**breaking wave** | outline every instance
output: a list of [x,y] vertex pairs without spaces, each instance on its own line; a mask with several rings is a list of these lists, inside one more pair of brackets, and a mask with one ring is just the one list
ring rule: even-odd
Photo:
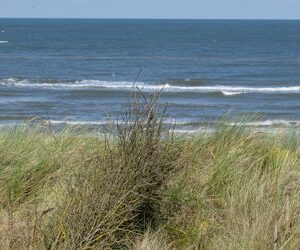
[[[90,121],[74,120],[70,119],[72,120],[65,119],[67,120],[51,120],[47,121],[47,120],[44,121],[54,125],[90,125],[92,126],[97,125],[116,124],[120,124],[125,123],[121,120],[111,120],[107,119]],[[192,123],[196,121],[192,119],[181,119],[169,118],[165,118],[167,119],[163,119],[163,123],[169,125],[184,125]]]
[[263,121],[245,122],[238,123],[240,122],[234,123],[230,123],[227,125],[240,125],[258,127],[296,127],[300,126],[300,120],[267,120]]
[[13,87],[34,88],[59,89],[99,89],[122,90],[127,90],[131,91],[135,87],[136,87],[143,91],[149,91],[162,90],[165,92],[182,92],[186,93],[190,92],[207,93],[220,93],[226,96],[232,96],[244,94],[255,93],[270,93],[268,94],[276,93],[283,94],[296,93],[300,93],[300,86],[284,86],[262,87],[236,86],[219,85],[205,86],[195,86],[173,85],[168,83],[155,85],[156,84],[149,84],[141,82],[136,83],[124,81],[111,81],[89,80],[85,80],[69,82],[61,81],[50,81],[36,82],[28,80],[23,80],[12,78],[0,80],[0,85]]
[[[300,120],[283,120],[278,119],[278,120],[274,119],[276,120],[265,120],[249,122],[245,121],[246,122],[230,122],[223,124],[225,125],[232,126],[236,125],[237,126],[242,126],[265,127],[283,127],[281,126],[287,127],[291,127],[300,126]],[[122,121],[118,120],[111,120],[103,119],[105,120],[91,121],[69,120],[53,120],[47,121],[54,125],[96,125],[115,124],[119,124],[123,123]],[[189,125],[193,124],[193,126],[188,126],[191,127],[197,128],[202,127],[206,127],[208,126],[204,126],[204,122],[197,121],[194,119],[182,119],[168,118],[163,120],[164,125],[165,124],[176,125]],[[210,125],[217,125],[219,121],[210,121]]]

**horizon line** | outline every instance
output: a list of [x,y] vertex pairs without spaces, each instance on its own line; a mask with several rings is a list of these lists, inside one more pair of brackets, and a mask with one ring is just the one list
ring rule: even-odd
[[221,20],[227,21],[225,20],[232,21],[300,21],[300,18],[249,18],[163,18],[165,17],[153,18],[149,17],[145,18],[140,18],[136,17],[130,18],[125,17],[120,18],[114,17],[0,17],[0,19],[57,19],[86,20],[219,20],[223,21]]

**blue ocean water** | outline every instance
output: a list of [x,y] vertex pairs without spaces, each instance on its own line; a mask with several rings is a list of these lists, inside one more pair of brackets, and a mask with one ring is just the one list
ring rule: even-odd
[[238,117],[247,114],[260,114],[261,120],[252,125],[271,126],[291,126],[300,125],[300,21],[195,20],[144,20],[48,19],[0,19],[0,124],[15,124],[36,116],[47,119],[49,117],[56,123],[100,124],[108,118],[115,119],[120,115],[121,108],[128,100],[134,80],[138,76],[138,86],[145,92],[163,88],[161,102],[168,105],[168,122],[174,121],[183,129],[194,129],[214,122],[225,114],[231,117]]

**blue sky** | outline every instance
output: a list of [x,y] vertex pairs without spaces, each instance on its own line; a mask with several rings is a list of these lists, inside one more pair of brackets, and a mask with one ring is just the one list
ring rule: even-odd
[[200,19],[205,18],[236,19],[300,19],[300,0],[0,0],[0,17],[42,17],[89,18],[193,18]]

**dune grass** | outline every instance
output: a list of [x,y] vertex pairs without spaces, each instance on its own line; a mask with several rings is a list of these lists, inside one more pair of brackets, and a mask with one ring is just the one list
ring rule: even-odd
[[157,108],[156,97],[149,96],[130,106],[120,123],[114,127],[114,136],[101,137],[77,134],[68,129],[58,132],[37,127],[23,126],[4,129],[0,132],[0,249],[175,249],[298,249],[300,241],[300,147],[297,133],[293,134],[283,131],[272,134],[260,133],[240,125],[227,126],[219,125],[213,133],[196,135],[192,137],[176,136],[163,130],[161,117],[164,111]]

